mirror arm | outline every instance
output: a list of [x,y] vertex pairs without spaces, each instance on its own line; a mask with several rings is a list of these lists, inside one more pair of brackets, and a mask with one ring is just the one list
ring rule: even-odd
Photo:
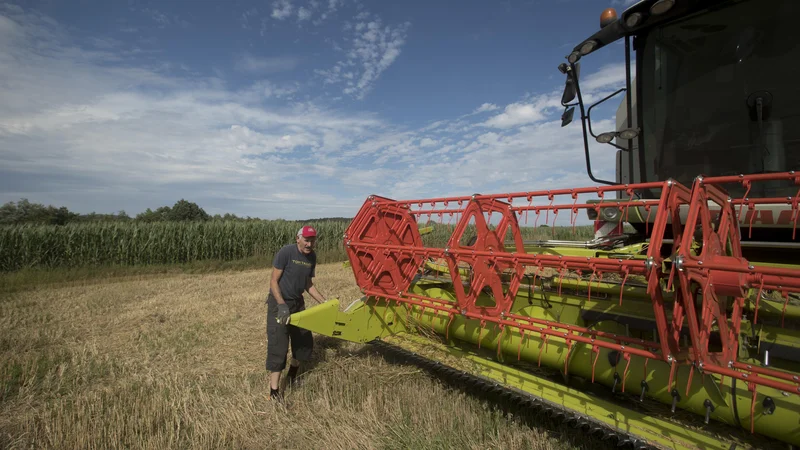
[[609,142],[607,144],[612,146],[622,151],[626,152],[630,152],[631,151],[627,148],[622,147],[616,144]]
[[[631,42],[630,35],[626,34],[624,42],[625,48],[625,63],[626,89],[628,89],[628,93],[626,96],[627,129],[632,128],[632,96],[633,94],[631,82]],[[627,150],[629,153],[628,159],[629,181],[634,181],[633,148],[633,141],[629,140],[627,143]],[[641,122],[637,126],[642,127]]]
[[[587,127],[586,121],[587,117],[582,98],[582,95],[577,77],[573,78],[575,85],[576,93],[581,114],[581,119],[583,134],[584,147],[587,173],[591,180],[597,183],[610,185],[614,185],[617,183],[610,181],[596,178],[592,173],[589,149]],[[574,64],[570,64],[571,68],[574,70]]]
[[607,96],[601,100],[589,107],[587,111],[587,117],[589,129],[589,133],[590,133],[592,137],[596,138],[597,136],[593,133],[591,125],[591,110],[595,107],[615,96],[622,92],[627,90],[627,88],[622,88]]

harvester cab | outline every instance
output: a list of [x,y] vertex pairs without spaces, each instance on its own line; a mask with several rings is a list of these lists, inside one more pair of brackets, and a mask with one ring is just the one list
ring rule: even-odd
[[[583,429],[637,448],[782,448],[800,445],[800,265],[797,260],[800,175],[792,171],[800,158],[793,106],[800,93],[793,83],[799,4],[796,0],[642,0],[618,15],[610,9],[602,14],[600,31],[578,44],[559,68],[567,77],[562,125],[580,119],[588,174],[594,184],[586,187],[398,200],[369,195],[342,238],[356,282],[365,295],[345,308],[335,299],[291,316],[294,325],[344,340],[366,343],[402,355],[463,386],[489,390],[501,398],[546,411]],[[625,44],[626,86],[587,107],[579,73],[582,59],[617,41]],[[616,180],[603,180],[592,173],[589,138],[616,147]],[[595,133],[590,122],[594,107],[621,97],[616,130]],[[562,234],[587,215],[607,223],[592,240],[564,239]],[[553,236],[543,239],[538,224],[548,224]],[[569,219],[569,226],[556,229],[557,218]]]
[[[791,1],[640,1],[618,16],[613,9],[606,10],[601,17],[601,30],[575,47],[559,69],[568,76],[562,101],[567,119],[578,107],[583,131],[587,173],[593,181],[603,184],[641,183],[671,179],[689,186],[696,177],[735,177],[742,174],[771,174],[796,170],[800,164],[800,120],[793,110],[800,97],[792,68],[800,55],[800,48],[793,43],[797,35],[794,19],[800,11],[800,3]],[[738,216],[745,254],[757,258],[767,253],[783,252],[784,259],[791,258],[800,246],[794,240],[794,217],[791,202],[755,208],[742,204]],[[625,85],[587,108],[580,87],[579,67],[581,59],[617,41],[624,44],[626,75]],[[596,222],[597,237],[622,233],[625,221],[644,239],[648,239],[647,211],[635,207],[625,218],[614,207],[588,211],[590,219]],[[744,184],[735,178],[718,183],[734,198],[761,197],[795,197],[799,190],[793,179],[779,178]],[[601,180],[593,175],[588,140],[615,147],[615,180]],[[616,116],[616,130],[594,134],[591,122],[591,109],[621,95]],[[633,193],[639,198],[656,198],[659,192],[643,189]]]

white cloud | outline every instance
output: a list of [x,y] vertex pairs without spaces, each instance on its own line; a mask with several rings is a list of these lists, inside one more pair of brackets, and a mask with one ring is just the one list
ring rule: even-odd
[[[553,91],[549,93],[507,105],[502,113],[492,116],[482,124],[487,127],[505,129],[541,122],[563,108],[560,102],[561,91]],[[583,77],[580,81],[581,90],[584,100],[587,104],[596,101],[598,97],[624,86],[625,80],[624,64],[609,64],[602,67],[598,70]],[[478,112],[486,106],[486,110],[497,109],[484,104],[473,112],[473,114]]]
[[427,137],[422,139],[421,139],[419,143],[419,146],[424,148],[427,147],[431,147],[436,145],[437,141],[433,139]]
[[493,111],[498,109],[500,108],[496,105],[491,103],[483,103],[482,105],[475,109],[472,113],[473,114],[478,114],[480,113]]
[[[379,18],[375,17],[368,22],[358,22],[352,31],[352,36],[346,40],[351,44],[346,53],[346,59],[337,63],[334,67],[328,70],[315,71],[322,77],[324,84],[343,84],[343,93],[362,100],[370,91],[381,74],[393,64],[400,54],[411,24],[407,22],[396,26],[384,26]],[[361,12],[355,19],[366,19],[370,17],[369,13]]]
[[254,102],[258,102],[272,98],[291,98],[294,94],[298,92],[300,88],[298,83],[284,83],[278,84],[265,80],[261,80],[252,84],[246,88],[239,91],[237,96],[239,101],[243,103]]
[[625,67],[623,63],[606,65],[602,67],[596,72],[589,75],[580,80],[580,87],[582,91],[592,92],[598,90],[611,88],[615,90],[625,85]]
[[261,73],[265,74],[293,70],[299,63],[299,59],[294,57],[258,57],[247,53],[237,56],[234,68],[237,70],[245,72]]
[[312,14],[310,10],[304,7],[300,7],[298,10],[298,20],[301,21],[308,20],[310,19]]
[[293,7],[289,0],[279,0],[272,3],[273,9],[271,15],[272,18],[279,20],[283,20],[292,15]]
[[540,102],[533,103],[513,103],[506,106],[503,113],[493,116],[485,122],[486,126],[497,128],[506,128],[539,122],[545,119],[546,115],[544,109],[550,105],[548,101]]
[[[299,28],[303,28],[304,24],[310,23],[316,26],[321,24],[334,15],[338,9],[342,7],[344,1],[340,0],[332,0],[325,2],[318,0],[277,0],[272,2],[272,7],[271,12],[261,18],[260,35],[265,37],[267,30],[269,18],[280,21],[284,21],[296,15],[296,22]],[[258,9],[254,8],[243,13],[241,21],[243,28],[249,29],[249,18],[258,13]]]

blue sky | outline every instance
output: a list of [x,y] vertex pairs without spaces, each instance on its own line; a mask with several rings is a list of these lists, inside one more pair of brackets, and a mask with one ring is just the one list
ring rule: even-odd
[[[125,211],[130,215],[185,199],[198,203],[208,212],[267,218],[351,217],[370,193],[400,199],[592,185],[585,173],[579,122],[561,129],[559,100],[564,80],[557,68],[572,47],[599,29],[599,14],[610,5],[621,11],[631,0],[466,1],[452,2],[409,1],[321,0],[154,2],[112,0],[69,2],[50,0],[0,4],[0,203],[23,198],[84,213]],[[589,98],[598,98],[624,86],[623,46],[613,45],[582,61],[583,86]],[[593,168],[597,176],[613,179],[614,149],[593,144]],[[597,111],[595,130],[612,130],[615,105]]]

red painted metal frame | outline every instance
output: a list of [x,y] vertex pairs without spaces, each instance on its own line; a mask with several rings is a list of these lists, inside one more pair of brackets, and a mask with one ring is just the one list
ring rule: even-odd
[[[466,292],[462,283],[454,283],[459,308],[463,312],[477,313],[494,317],[508,313],[514,301],[524,273],[524,266],[514,261],[503,260],[469,251],[476,249],[490,252],[508,253],[503,242],[507,233],[511,233],[515,248],[513,253],[524,253],[524,247],[516,216],[511,210],[509,203],[493,200],[472,200],[464,210],[463,217],[459,222],[449,240],[445,253],[450,273],[457,273],[461,264],[467,264],[473,274]],[[476,303],[484,288],[489,288],[495,301],[494,306],[478,306]],[[476,229],[476,238],[474,243],[461,243],[467,232],[467,227],[473,222]],[[492,214],[500,214],[502,220],[493,231],[489,226]],[[503,288],[502,274],[511,271],[509,285],[507,290]]]
[[[788,299],[788,294],[800,292],[800,270],[752,266],[742,257],[736,208],[746,205],[751,212],[759,205],[790,204],[795,229],[798,215],[797,197],[730,199],[720,185],[740,182],[749,194],[752,184],[765,181],[789,181],[800,186],[800,176],[792,172],[731,177],[697,178],[691,189],[671,180],[664,182],[398,201],[376,196],[369,197],[345,233],[345,244],[358,285],[366,294],[424,311],[429,308],[453,318],[456,314],[479,321],[482,331],[487,323],[518,329],[524,335],[540,335],[545,345],[550,336],[563,339],[570,350],[575,342],[592,345],[593,353],[602,348],[616,350],[628,362],[631,355],[662,360],[671,365],[673,375],[678,364],[691,364],[703,371],[742,379],[754,394],[759,385],[791,392],[800,393],[800,381],[797,376],[769,368],[756,368],[737,361],[738,343],[744,300],[750,289],[778,290]],[[592,274],[590,280],[602,280],[604,273],[623,276],[623,285],[630,275],[646,277],[658,334],[657,342],[635,339],[576,326],[522,316],[510,310],[527,267],[536,269],[537,275],[547,268],[564,273]],[[629,260],[525,253],[518,221],[534,212],[537,223],[542,211],[548,224],[552,213],[554,226],[559,212],[569,210],[573,227],[579,211],[615,206],[626,218],[630,208],[656,209],[646,260]],[[447,262],[455,296],[455,302],[409,293],[409,287],[426,260],[439,257]],[[426,216],[430,222],[433,216],[457,222],[446,248],[423,247],[417,223]],[[661,192],[657,200],[605,200],[602,204],[579,201],[579,196],[593,195],[602,200],[615,191],[630,199],[643,190]],[[661,248],[666,235],[672,236],[671,270],[665,272]],[[714,326],[718,328],[723,350],[710,352],[709,341]],[[463,243],[468,225],[472,224],[477,235],[474,243]],[[689,330],[690,346],[682,348],[680,338],[684,322]],[[495,304],[478,305],[479,295],[488,291]],[[472,275],[465,287],[458,269],[468,266]],[[675,297],[671,304],[666,303],[662,293],[675,285]],[[490,226],[492,216],[500,218],[496,227]],[[567,196],[573,201],[556,203],[556,199]],[[693,254],[696,243],[702,245],[699,254]],[[689,212],[684,222],[680,214]],[[513,248],[505,248],[509,239]],[[515,200],[528,205],[514,205]]]

